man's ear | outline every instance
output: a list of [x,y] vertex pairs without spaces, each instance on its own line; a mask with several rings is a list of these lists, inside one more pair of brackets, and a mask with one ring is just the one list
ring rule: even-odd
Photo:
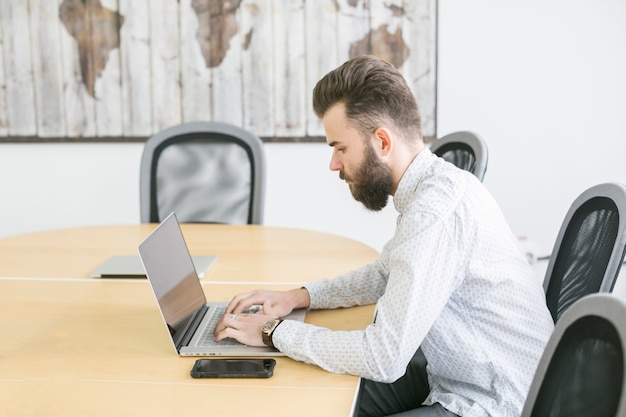
[[373,135],[374,136],[375,146],[380,153],[381,156],[388,156],[391,152],[393,143],[393,139],[392,134],[387,128],[379,127],[381,128],[376,129]]

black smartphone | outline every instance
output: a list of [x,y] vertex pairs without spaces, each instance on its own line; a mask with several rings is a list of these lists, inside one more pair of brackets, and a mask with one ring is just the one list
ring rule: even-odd
[[197,378],[267,378],[271,377],[276,363],[275,359],[267,358],[239,358],[235,359],[227,358],[217,358],[213,359],[197,359],[190,373],[192,377]]

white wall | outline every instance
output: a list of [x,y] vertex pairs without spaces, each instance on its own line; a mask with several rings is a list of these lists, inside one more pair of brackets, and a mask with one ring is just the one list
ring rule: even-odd
[[[440,0],[439,11],[438,131],[440,135],[463,129],[475,130],[489,142],[490,158],[485,183],[500,203],[516,234],[528,236],[544,254],[550,251],[562,218],[573,199],[589,186],[606,181],[626,182],[626,11],[624,0],[535,0],[508,2],[493,0]],[[138,176],[142,144],[0,144],[0,236],[47,229],[96,224],[139,223]],[[373,215],[352,200],[346,185],[328,170],[330,147],[319,144],[266,144],[269,165],[266,213],[266,225],[298,227],[326,231],[355,238],[380,250],[393,231],[395,215],[392,206]]]
[[505,2],[484,0],[470,2],[441,0],[440,4],[439,83],[438,129],[440,133],[461,129],[470,129],[480,133],[489,142],[490,158],[485,183],[499,201],[515,232],[535,241],[541,252],[549,252],[569,204],[585,189],[600,182],[617,181],[626,183],[626,29],[626,2],[619,0],[603,0],[591,2],[584,0],[540,0]]

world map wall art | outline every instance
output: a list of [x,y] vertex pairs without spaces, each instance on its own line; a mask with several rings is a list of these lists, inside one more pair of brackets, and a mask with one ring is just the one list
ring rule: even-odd
[[371,54],[384,58],[401,70],[417,99],[422,113],[424,136],[428,139],[436,138],[436,94],[437,0],[0,0],[0,142],[139,142],[168,127],[191,121],[221,121],[246,128],[267,141],[323,141],[324,133],[321,123],[312,111],[311,94],[316,82],[326,73],[352,57]]

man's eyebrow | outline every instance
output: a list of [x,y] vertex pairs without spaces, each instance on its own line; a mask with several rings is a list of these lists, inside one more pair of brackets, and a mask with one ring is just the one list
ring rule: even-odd
[[327,144],[331,147],[334,147],[336,145],[342,143],[339,141],[333,141]]

